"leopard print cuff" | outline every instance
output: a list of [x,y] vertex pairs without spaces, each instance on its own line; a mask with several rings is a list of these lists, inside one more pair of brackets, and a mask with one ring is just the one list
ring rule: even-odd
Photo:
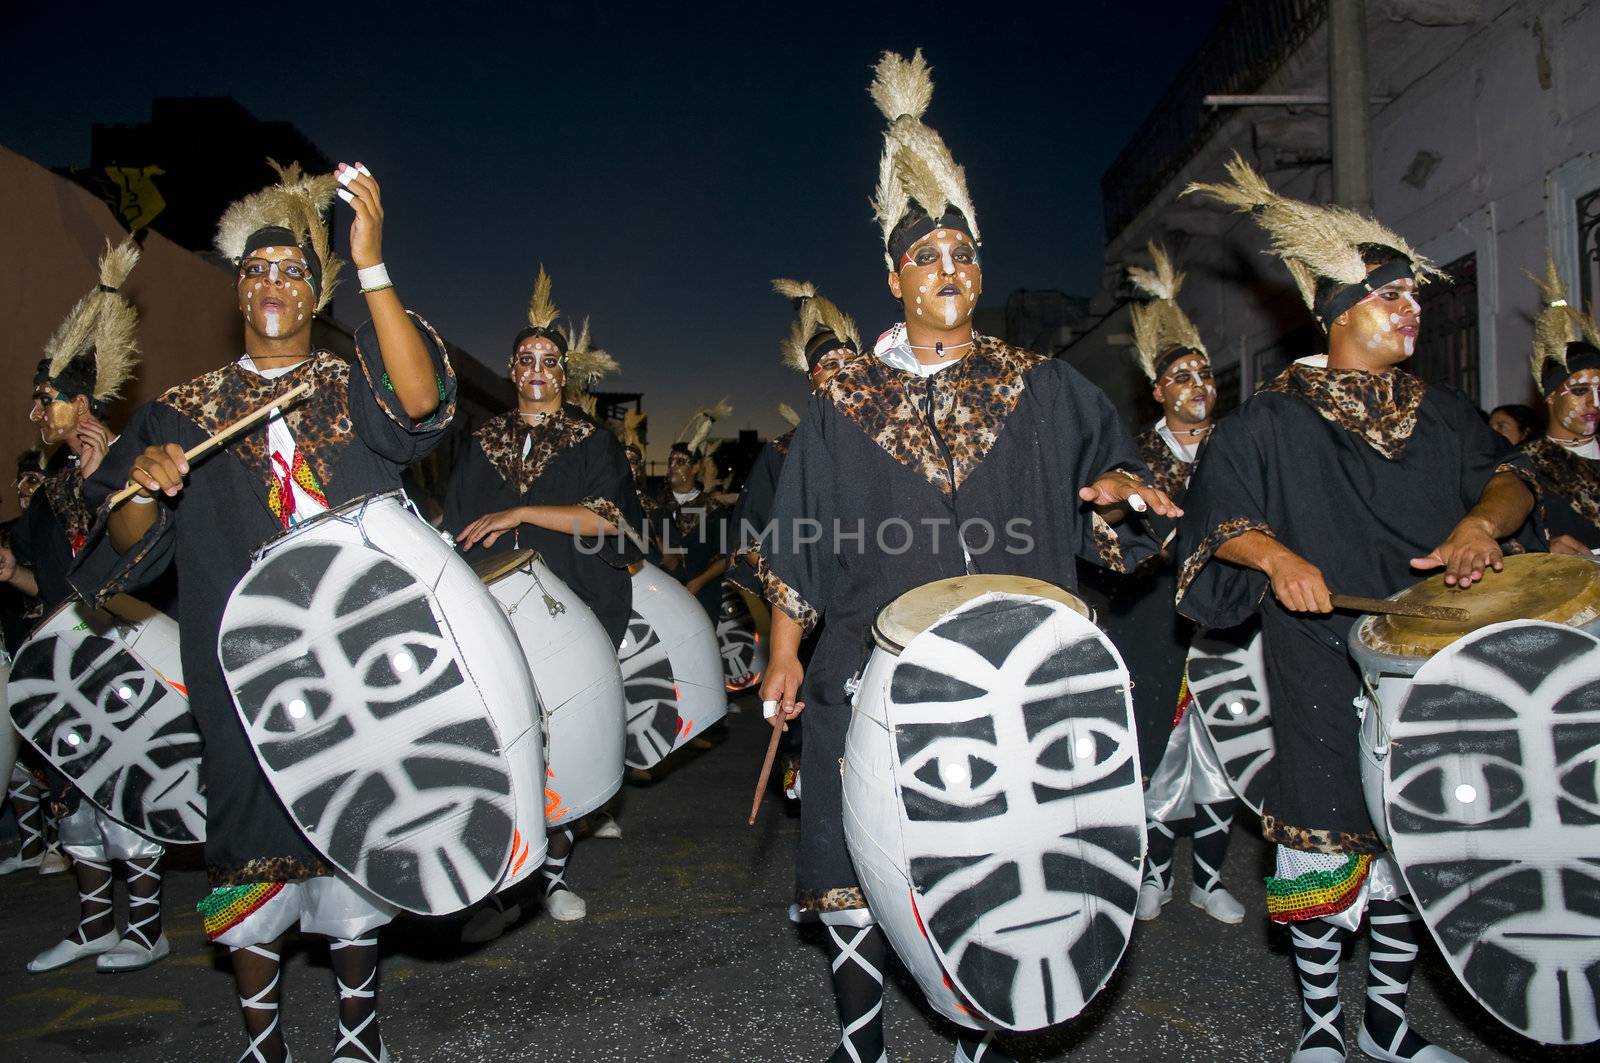
[[1266,840],[1297,850],[1343,855],[1384,853],[1386,848],[1375,832],[1354,832],[1300,827],[1289,824],[1270,814],[1262,816],[1262,833]]
[[241,864],[226,867],[213,865],[207,867],[208,880],[213,888],[218,887],[273,882],[288,882],[333,875],[335,870],[319,860],[285,856],[254,858]]
[[1241,517],[1224,521],[1216,526],[1198,545],[1194,551],[1184,560],[1180,568],[1175,600],[1180,602],[1195,579],[1223,544],[1249,531],[1258,531],[1270,537],[1276,538],[1271,529],[1266,523]]
[[761,594],[769,603],[782,611],[799,625],[803,633],[808,634],[815,628],[819,620],[819,613],[801,597],[799,593],[782,581],[772,570],[765,557],[754,551],[745,556],[751,558],[756,570],[756,578],[762,589]]
[[1114,530],[1106,520],[1097,513],[1090,513],[1091,531],[1094,545],[1102,566],[1113,572],[1124,574],[1128,572],[1127,559],[1124,554],[1121,543]]
[[858,887],[839,887],[818,891],[797,891],[796,896],[798,906],[801,911],[822,913],[866,909],[868,905],[862,889]]
[[625,519],[619,507],[608,499],[596,496],[591,496],[577,503],[611,525],[613,530],[622,530],[625,526]]

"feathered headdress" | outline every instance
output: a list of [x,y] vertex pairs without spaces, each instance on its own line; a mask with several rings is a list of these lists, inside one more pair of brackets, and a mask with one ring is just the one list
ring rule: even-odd
[[645,448],[644,434],[646,429],[648,415],[636,410],[624,411],[621,436],[621,441],[624,446],[632,446],[638,449],[642,454]]
[[268,158],[267,163],[279,174],[279,182],[230,204],[220,220],[215,237],[216,250],[237,265],[249,252],[268,246],[298,245],[307,260],[317,294],[316,310],[322,311],[331,300],[343,263],[332,253],[328,227],[323,219],[339,186],[334,174],[304,175],[298,162],[283,166]]
[[36,372],[35,383],[48,382],[68,398],[84,394],[98,410],[118,396],[139,362],[136,332],[137,312],[129,300],[118,291],[141,257],[138,247],[130,236],[114,247],[108,242],[98,262],[98,286],[79,299],[45,344],[43,357]]
[[979,243],[980,235],[963,168],[956,163],[940,135],[921,121],[932,100],[933,86],[930,69],[919,48],[910,60],[892,52],[885,52],[877,63],[869,94],[890,124],[885,133],[877,186],[871,203],[881,230],[888,267],[894,270],[904,253],[930,231],[941,226],[961,229]]
[[794,301],[797,311],[797,317],[781,343],[782,363],[787,367],[803,373],[810,372],[825,353],[842,345],[858,353],[862,346],[856,323],[831,301],[820,295],[814,285],[808,282],[779,278],[772,281],[773,291]]
[[[1307,203],[1280,196],[1237,152],[1226,166],[1230,182],[1189,184],[1181,195],[1197,193],[1209,196],[1242,212],[1249,212],[1270,237],[1272,252],[1282,258],[1305,302],[1326,329],[1340,315],[1375,290],[1406,275],[1421,283],[1444,274],[1431,262],[1416,252],[1403,238],[1373,218],[1342,207]],[[1391,253],[1389,261],[1369,273],[1367,248],[1380,248]],[[1318,279],[1333,281],[1333,289],[1318,297]]]
[[692,453],[698,453],[708,437],[713,426],[716,421],[731,415],[732,407],[728,399],[724,398],[714,405],[697,411],[687,421],[677,437],[676,442],[686,445]]
[[777,409],[780,416],[791,428],[798,427],[801,418],[799,412],[787,403],[783,402],[778,402]]
[[528,308],[527,315],[528,326],[519,331],[513,342],[513,354],[524,341],[535,336],[546,339],[553,343],[563,355],[569,354],[569,337],[554,324],[560,312],[552,300],[552,281],[541,262]]
[[567,388],[569,395],[587,392],[604,377],[620,371],[620,365],[607,351],[591,347],[589,319],[585,318],[579,328],[573,329],[569,321],[567,332],[574,337],[571,347],[567,352]]
[[1152,241],[1147,249],[1153,261],[1153,268],[1129,267],[1127,272],[1133,284],[1150,301],[1130,305],[1136,357],[1146,375],[1153,383],[1173,360],[1191,351],[1207,356],[1207,351],[1194,325],[1176,301],[1185,275],[1176,271],[1165,249]]
[[1528,274],[1539,289],[1542,305],[1533,322],[1531,369],[1534,378],[1546,398],[1561,387],[1572,374],[1587,369],[1600,368],[1600,336],[1593,321],[1569,304],[1553,255],[1548,254],[1544,278]]

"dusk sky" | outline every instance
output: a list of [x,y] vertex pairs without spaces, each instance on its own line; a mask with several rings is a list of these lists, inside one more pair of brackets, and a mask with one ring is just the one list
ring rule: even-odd
[[625,367],[602,388],[644,392],[654,457],[695,407],[729,394],[736,412],[716,433],[783,431],[776,402],[802,403],[803,379],[779,367],[777,344],[791,317],[788,303],[768,290],[772,276],[807,278],[856,317],[869,340],[898,317],[885,289],[880,240],[868,206],[884,123],[865,91],[880,51],[923,49],[934,70],[935,98],[927,117],[965,167],[984,234],[985,305],[1000,305],[1016,287],[1094,293],[1104,264],[1099,177],[1214,21],[1222,0],[1177,5],[1112,3],[787,6],[534,3],[504,15],[498,5],[319,4],[315,5],[34,5],[14,10],[0,52],[0,142],[49,167],[87,163],[91,124],[147,121],[152,96],[231,95],[259,118],[291,121],[334,160],[362,160],[384,184],[386,261],[405,301],[478,358],[497,367],[520,324],[537,264],[548,266],[564,313],[592,316],[596,337]]

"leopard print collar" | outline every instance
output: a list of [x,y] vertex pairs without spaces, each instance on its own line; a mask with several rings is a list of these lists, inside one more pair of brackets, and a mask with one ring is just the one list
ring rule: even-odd
[[[822,393],[888,455],[920,475],[945,495],[953,493],[987,457],[1026,387],[1025,373],[1046,360],[1045,356],[1013,348],[991,337],[975,336],[973,348],[957,364],[924,378],[892,367],[876,357],[860,357],[844,366]],[[927,421],[930,396],[937,435]]]
[[1550,489],[1564,500],[1577,515],[1595,527],[1600,529],[1600,460],[1584,458],[1545,437],[1541,438],[1522,447],[1540,477]]
[[1139,435],[1136,441],[1143,459],[1151,474],[1153,484],[1167,494],[1174,495],[1181,492],[1186,488],[1194,466],[1177,456],[1156,428],[1152,428]]
[[1354,369],[1331,369],[1297,362],[1260,390],[1297,396],[1310,405],[1326,420],[1360,437],[1378,453],[1391,460],[1397,459],[1403,452],[1417,424],[1417,413],[1427,388],[1420,379],[1397,368],[1376,374]]
[[489,419],[474,434],[485,456],[504,480],[521,496],[525,495],[559,454],[588,438],[595,430],[595,425],[574,408],[564,406],[555,413],[529,424],[515,409]]
[[94,515],[88,506],[83,494],[83,479],[77,461],[68,461],[57,471],[46,477],[38,490],[47,500],[63,531],[67,546],[74,556],[80,550],[93,523]]

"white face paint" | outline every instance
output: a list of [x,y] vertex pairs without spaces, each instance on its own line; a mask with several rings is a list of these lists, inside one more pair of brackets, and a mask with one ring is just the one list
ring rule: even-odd
[[941,247],[941,262],[943,270],[946,274],[954,274],[956,271],[949,247],[947,245]]
[[283,333],[280,314],[275,311],[266,311],[263,315],[264,324],[263,329],[264,334],[269,337],[278,337]]
[[958,316],[958,308],[956,302],[952,300],[946,300],[944,308],[945,323],[946,327],[954,327]]

